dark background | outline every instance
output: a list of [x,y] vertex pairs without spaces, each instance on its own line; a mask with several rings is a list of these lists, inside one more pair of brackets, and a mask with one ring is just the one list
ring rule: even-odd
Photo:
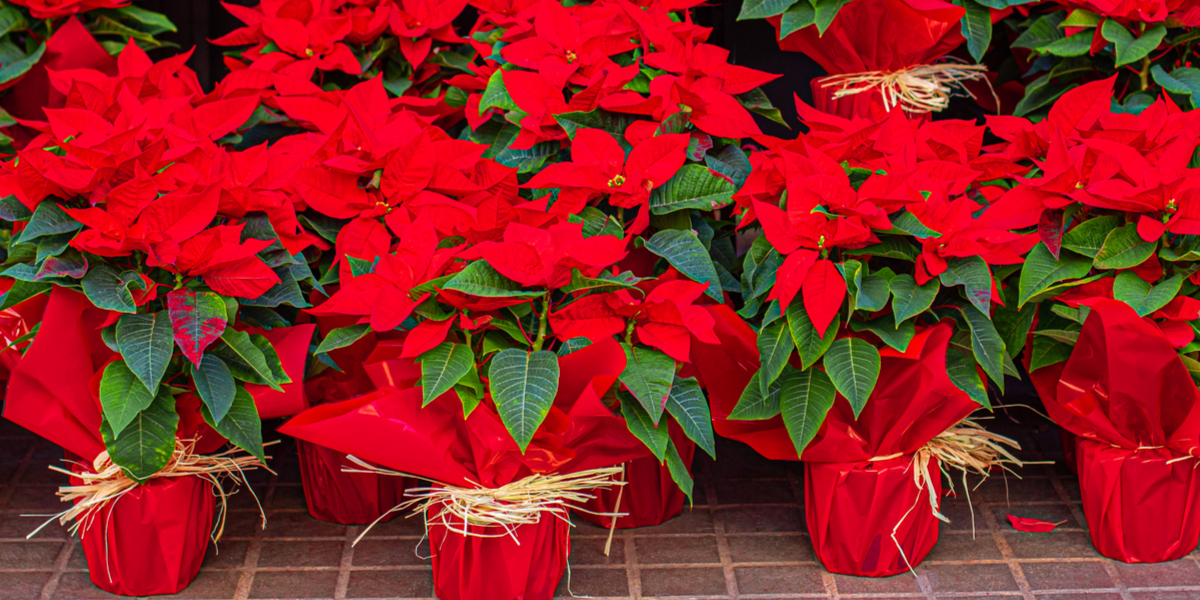
[[[784,76],[764,86],[764,90],[789,123],[796,127],[796,115],[793,93],[798,94],[803,101],[811,102],[810,80],[824,75],[824,71],[813,61],[800,53],[779,51],[773,26],[762,20],[737,22],[736,18],[741,4],[740,0],[732,0],[724,3],[715,3],[693,9],[693,18],[698,24],[714,28],[709,42],[730,50],[732,63]],[[150,53],[155,60],[195,47],[195,51],[188,64],[197,74],[202,84],[208,89],[228,72],[222,60],[223,47],[214,46],[207,41],[226,34],[242,25],[216,0],[140,0],[137,5],[165,14],[177,27],[178,33],[159,36],[180,45],[181,49],[161,49]],[[473,9],[469,7],[455,23],[459,35],[469,30],[475,18]],[[765,119],[757,118],[766,133],[777,136],[792,137],[787,129]],[[254,6],[257,0],[232,0],[227,3]]]

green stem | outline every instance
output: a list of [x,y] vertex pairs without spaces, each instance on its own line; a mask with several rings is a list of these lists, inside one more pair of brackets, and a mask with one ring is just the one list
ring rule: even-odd
[[1150,73],[1150,58],[1148,54],[1147,56],[1143,58],[1142,69],[1139,74],[1141,89],[1144,91],[1149,89],[1150,85],[1149,81]]
[[538,336],[535,341],[532,349],[535,352],[542,350],[543,345],[547,331],[547,327],[548,315],[551,303],[550,298],[551,291],[547,291],[545,298],[543,300],[543,310],[538,325]]

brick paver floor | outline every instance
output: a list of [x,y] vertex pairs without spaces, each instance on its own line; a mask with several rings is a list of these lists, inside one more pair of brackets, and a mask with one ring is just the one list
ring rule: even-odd
[[[1020,598],[1028,600],[1200,600],[1200,554],[1162,565],[1131,566],[1101,558],[1090,545],[1083,522],[1076,479],[1063,467],[1055,428],[1030,413],[1013,411],[1021,426],[1001,414],[989,426],[1018,437],[1029,460],[1060,460],[1056,465],[1027,466],[1021,479],[995,477],[973,492],[975,532],[965,497],[946,499],[943,512],[954,521],[942,527],[939,545],[916,572],[883,579],[867,579],[828,574],[816,563],[804,523],[801,467],[795,463],[767,461],[739,442],[720,442],[717,462],[698,457],[695,506],[663,526],[619,532],[610,556],[603,556],[606,531],[582,522],[574,529],[569,580],[564,578],[559,595],[615,599],[669,597],[767,599],[811,598],[892,600],[902,598]],[[216,599],[277,598],[428,598],[433,584],[426,548],[416,548],[422,537],[418,521],[400,519],[379,526],[354,548],[351,543],[361,529],[316,521],[306,512],[293,445],[286,440],[272,451],[278,476],[257,475],[254,483],[267,509],[268,525],[263,531],[248,493],[237,494],[219,553],[211,547],[199,577],[180,597]],[[55,526],[28,542],[23,537],[41,521],[20,515],[60,510],[53,492],[60,477],[45,468],[62,453],[7,422],[0,429],[0,537],[0,599],[111,598],[90,584],[80,544]],[[1009,527],[1005,514],[1067,522],[1050,534],[1024,534]]]

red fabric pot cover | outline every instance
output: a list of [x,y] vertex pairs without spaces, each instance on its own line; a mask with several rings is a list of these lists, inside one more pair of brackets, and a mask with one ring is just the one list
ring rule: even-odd
[[[581,507],[593,513],[626,513],[617,519],[616,528],[621,529],[654,526],[670,520],[682,512],[687,496],[674,481],[667,466],[659,462],[654,456],[634,460],[625,464],[625,486],[597,490],[592,493],[596,496]],[[697,445],[682,432],[678,425],[669,419],[669,432],[690,472]],[[576,510],[575,515],[587,521],[606,528],[611,526],[611,518]]]
[[[436,510],[431,510],[428,529],[431,547],[435,596],[441,600],[551,600],[565,571],[570,550],[569,526],[566,520],[544,513],[536,525],[522,525],[515,530],[516,540],[509,536],[485,537],[464,536],[435,523]],[[486,535],[494,535],[500,530],[490,528],[482,530]]]
[[1030,374],[1051,418],[1061,427],[1079,437],[1075,457],[1089,528],[1098,551],[1107,556],[1127,562],[1156,562],[1178,558],[1197,546],[1196,494],[1193,459],[1165,466],[1167,459],[1200,454],[1200,394],[1171,343],[1153,321],[1138,316],[1134,310],[1122,302],[1107,300],[1094,303],[1069,359]]
[[210,483],[198,477],[158,478],[127,493],[101,511],[80,533],[92,583],[109,593],[128,596],[175,594],[187,587],[197,575],[206,551],[211,532],[215,501]]
[[310,515],[319,520],[349,525],[367,525],[377,521],[386,522],[402,513],[394,512],[381,519],[379,518],[403,501],[406,478],[362,473],[343,473],[341,469],[345,462],[345,454],[297,439],[300,470],[306,501]]
[[1154,563],[1179,559],[1194,550],[1200,542],[1200,473],[1195,469],[1196,460],[1186,460],[1168,464],[1170,460],[1186,456],[1170,449],[1128,450],[1085,439],[1078,439],[1077,451],[1083,509],[1093,544],[1102,555],[1128,563]]
[[[901,573],[918,564],[926,557],[938,540],[938,520],[933,516],[928,503],[928,491],[918,490],[913,481],[912,456],[871,463],[826,463],[808,462],[805,466],[805,503],[807,524],[818,559],[831,572],[856,576],[883,577]],[[942,488],[936,459],[931,459],[928,468],[936,475],[933,479],[939,502]]]

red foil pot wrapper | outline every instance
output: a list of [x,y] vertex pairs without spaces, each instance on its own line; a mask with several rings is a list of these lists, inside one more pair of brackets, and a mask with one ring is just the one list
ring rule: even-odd
[[[593,513],[617,513],[626,515],[616,519],[616,529],[645,527],[659,525],[677,516],[682,512],[687,496],[674,481],[667,466],[651,456],[625,463],[624,486],[605,488],[592,491],[593,498],[580,507],[584,510],[575,511],[575,516],[604,528],[612,527],[612,518]],[[680,432],[676,424],[670,423],[670,432],[684,462],[690,470],[696,449],[696,444]]]
[[[569,525],[566,520],[544,512],[537,523],[519,526],[513,532],[515,536],[503,535],[496,537],[465,536],[440,524],[438,508],[431,508],[427,518],[432,557],[435,596],[441,600],[551,600],[566,569],[570,548]],[[473,528],[486,536],[503,534],[503,528]]]
[[91,580],[96,586],[110,593],[127,596],[176,594],[188,586],[198,574],[210,539],[215,503],[211,482],[198,477],[157,478],[128,492],[101,510],[80,532]]
[[[1136,450],[1132,451],[1081,438],[1077,446],[1078,464],[1083,508],[1093,545],[1103,556],[1129,563],[1154,563],[1175,560],[1186,556],[1200,544],[1200,473],[1196,469],[1196,460],[1166,448]],[[1172,459],[1185,459],[1169,464]]]
[[[905,456],[889,460],[863,463],[805,463],[805,502],[807,526],[818,558],[827,570],[840,574],[870,577],[884,577],[902,573],[917,565],[926,557],[938,540],[938,520],[930,509],[927,490],[919,490],[913,482],[913,457]],[[930,459],[929,467],[937,498],[941,498],[941,480],[937,459]]]
[[319,520],[348,525],[367,525],[377,521],[385,522],[401,514],[397,512],[387,513],[402,502],[407,478],[402,477],[363,473],[343,473],[342,467],[348,464],[343,453],[301,440],[297,440],[301,477],[306,501],[310,515]]

